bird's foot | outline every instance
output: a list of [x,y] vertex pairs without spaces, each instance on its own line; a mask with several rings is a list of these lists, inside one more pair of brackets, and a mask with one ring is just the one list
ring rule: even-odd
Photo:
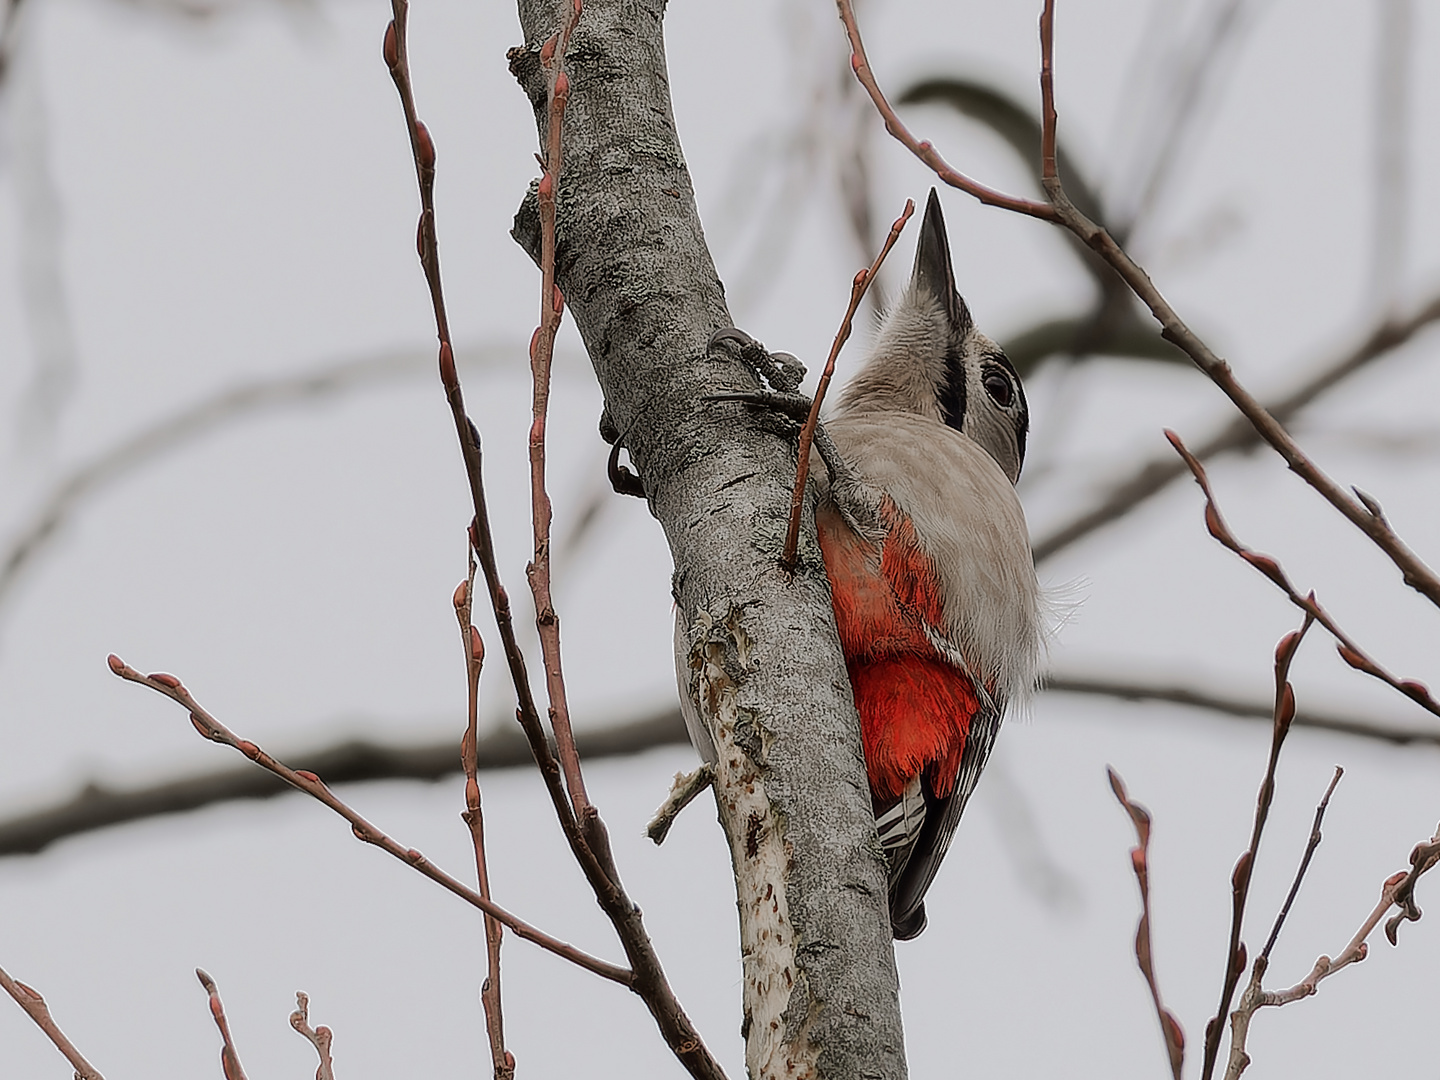
[[728,342],[734,344],[742,362],[768,386],[781,393],[792,393],[798,389],[806,373],[805,367],[800,360],[791,354],[783,352],[770,353],[764,346],[742,330],[732,326],[723,328],[712,335],[707,349],[713,351],[717,344]]
[[808,417],[813,401],[803,394],[774,390],[756,389],[752,390],[728,390],[702,397],[705,402],[735,402],[752,405],[779,413],[802,425]]

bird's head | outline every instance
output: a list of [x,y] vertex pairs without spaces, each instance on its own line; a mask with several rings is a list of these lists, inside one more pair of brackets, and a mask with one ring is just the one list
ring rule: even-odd
[[1023,464],[1029,420],[1027,404],[1020,378],[1003,351],[975,328],[970,312],[956,289],[944,220],[936,191],[930,191],[910,283],[883,319],[870,357],[843,392],[838,406],[841,413],[908,412],[928,416],[964,433],[988,452],[1014,484]]

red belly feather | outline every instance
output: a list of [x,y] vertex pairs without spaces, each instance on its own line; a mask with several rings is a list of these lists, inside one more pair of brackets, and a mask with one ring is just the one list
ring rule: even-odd
[[886,497],[879,514],[887,535],[880,550],[854,533],[832,507],[822,507],[817,516],[819,537],[832,589],[832,601],[862,729],[862,739],[872,793],[878,801],[894,801],[916,775],[926,771],[934,795],[944,798],[953,788],[971,722],[980,705],[968,676],[941,657],[924,632],[926,627],[943,628],[940,588],[934,565],[918,544],[911,521]]

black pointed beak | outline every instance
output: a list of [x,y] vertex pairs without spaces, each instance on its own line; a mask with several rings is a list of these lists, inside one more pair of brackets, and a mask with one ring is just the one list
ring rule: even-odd
[[970,327],[970,315],[956,287],[947,232],[937,191],[931,187],[922,224],[911,281],[919,289],[928,292],[942,302],[957,335],[963,335]]

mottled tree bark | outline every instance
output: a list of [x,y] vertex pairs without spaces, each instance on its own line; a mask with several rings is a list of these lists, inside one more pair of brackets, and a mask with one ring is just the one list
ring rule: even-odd
[[[565,64],[571,81],[558,198],[557,278],[585,342],[605,397],[609,432],[621,434],[670,546],[691,692],[715,735],[720,757],[716,795],[736,874],[743,956],[747,1065],[752,1077],[902,1078],[906,1076],[896,970],[886,903],[884,862],[875,834],[856,717],[811,520],[793,579],[779,565],[797,451],[791,422],[732,403],[706,403],[706,394],[757,383],[732,356],[705,351],[711,332],[730,323],[723,291],[705,243],[670,106],[662,33],[663,0],[588,0]],[[511,53],[512,69],[536,106],[542,146],[547,122],[540,48],[560,22],[557,0],[518,0],[527,44]],[[517,215],[515,237],[532,254],[538,253],[538,217],[533,187]]]

